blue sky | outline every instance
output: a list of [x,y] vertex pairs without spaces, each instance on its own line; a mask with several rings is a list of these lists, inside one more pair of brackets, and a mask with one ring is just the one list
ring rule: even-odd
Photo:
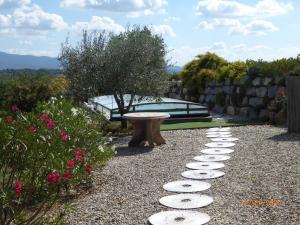
[[182,66],[189,61],[196,55],[209,51],[215,52],[229,60],[260,59],[270,60],[285,57],[294,57],[300,54],[300,0],[294,0],[171,0],[48,0],[0,0],[0,51],[21,54],[26,54],[56,56],[59,54],[61,44],[69,34],[71,42],[75,43],[80,40],[82,29],[95,30],[107,30],[117,33],[122,31],[128,25],[140,24],[150,26],[152,31],[163,36],[169,50],[168,58],[175,64]]

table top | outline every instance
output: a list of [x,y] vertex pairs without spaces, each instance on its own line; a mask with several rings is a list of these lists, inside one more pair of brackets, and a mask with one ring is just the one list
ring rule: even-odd
[[138,112],[136,113],[128,113],[123,115],[123,117],[127,118],[128,119],[142,120],[145,119],[159,119],[168,118],[171,116],[167,113],[153,112]]

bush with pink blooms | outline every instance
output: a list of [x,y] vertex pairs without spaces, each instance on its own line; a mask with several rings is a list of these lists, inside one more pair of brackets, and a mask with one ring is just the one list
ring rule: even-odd
[[101,126],[102,120],[101,116],[92,119],[84,109],[76,107],[69,101],[53,99],[47,103],[39,104],[33,112],[29,113],[21,112],[16,105],[12,105],[9,110],[0,110],[0,225],[12,225],[65,224],[62,214],[50,217],[46,215],[62,196],[62,193],[67,193],[70,188],[74,188],[80,184],[89,182],[95,168],[103,165],[113,154],[113,150],[105,145],[106,141],[101,132]]

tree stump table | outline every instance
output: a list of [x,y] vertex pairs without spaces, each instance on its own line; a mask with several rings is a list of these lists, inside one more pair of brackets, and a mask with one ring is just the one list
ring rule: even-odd
[[150,147],[154,147],[154,144],[159,145],[164,144],[166,143],[160,132],[160,124],[166,119],[170,117],[170,115],[166,113],[150,112],[143,112],[139,113],[128,113],[123,116],[123,117],[128,119],[129,122],[133,125],[134,131],[133,136],[128,145],[130,147],[145,146],[147,141]]

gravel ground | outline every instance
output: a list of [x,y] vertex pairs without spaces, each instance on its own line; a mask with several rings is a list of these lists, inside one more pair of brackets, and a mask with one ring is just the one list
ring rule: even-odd
[[[231,154],[232,158],[224,162],[226,167],[222,170],[226,173],[224,177],[211,180],[212,187],[207,191],[202,192],[214,196],[214,203],[197,211],[209,213],[211,220],[208,224],[225,225],[299,225],[300,185],[299,186],[300,134],[287,134],[285,129],[268,126],[243,126],[232,128],[233,137],[241,138],[233,148],[235,152]],[[111,160],[103,170],[95,171],[94,182],[95,186],[91,193],[75,200],[76,210],[70,217],[71,224],[100,225],[142,225],[147,224],[147,218],[153,214],[169,208],[160,205],[158,201],[161,197],[171,194],[162,189],[163,184],[172,181],[184,179],[180,175],[185,169],[185,164],[192,161],[193,157],[200,154],[196,147],[204,147],[204,144],[210,142],[205,135],[205,129],[197,129],[193,130],[182,130],[161,132],[168,142],[168,144],[152,149],[129,149],[125,146],[130,138],[123,138],[118,140],[118,155]],[[273,206],[271,200],[275,200]]]

